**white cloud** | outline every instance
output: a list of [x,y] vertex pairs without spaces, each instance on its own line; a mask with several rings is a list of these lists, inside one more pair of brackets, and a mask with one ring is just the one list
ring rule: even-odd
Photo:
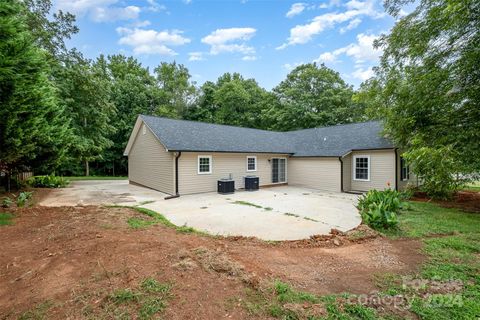
[[352,73],[352,77],[358,79],[362,81],[364,81],[373,77],[374,76],[374,72],[372,68],[371,67],[369,68],[364,69],[362,68],[358,68]]
[[203,56],[203,52],[190,52],[189,55],[189,61],[201,61],[206,59]]
[[183,1],[185,4],[189,4],[193,1],[191,0],[184,0]]
[[288,18],[291,18],[302,13],[305,9],[305,3],[294,3],[286,14],[287,19]]
[[362,21],[360,18],[356,18],[352,20],[351,20],[347,26],[340,29],[340,33],[342,33],[342,34],[348,31],[356,28]]
[[94,21],[97,22],[137,19],[142,8],[133,5],[124,7],[115,5],[119,0],[56,0],[56,9],[70,12],[78,16],[87,16]]
[[245,55],[251,55],[256,52],[252,46],[248,46],[245,42],[252,38],[256,34],[256,29],[252,28],[230,28],[226,29],[218,29],[213,32],[200,40],[204,43],[210,45],[210,54],[215,55],[225,52],[239,52]]
[[338,61],[337,58],[337,57],[334,53],[330,52],[324,52],[326,53],[322,53],[317,59],[313,60],[313,62],[320,63],[333,63]]
[[167,9],[166,6],[158,3],[154,0],[147,0],[147,2],[149,5],[147,8],[148,11],[157,12],[164,11]]
[[115,30],[122,36],[119,41],[119,44],[127,45],[132,47],[135,54],[156,54],[172,56],[178,54],[168,46],[178,46],[186,44],[190,42],[190,39],[182,36],[182,31],[178,30],[168,30],[158,31],[151,29],[148,30],[136,28],[132,29],[128,28],[120,27]]
[[141,10],[138,6],[128,6],[123,8],[117,7],[101,7],[93,8],[90,15],[92,20],[96,22],[101,22],[123,20],[130,20],[138,18],[139,14]]
[[332,12],[323,14],[316,17],[308,23],[303,25],[297,25],[290,30],[290,35],[286,42],[277,48],[279,50],[283,49],[291,45],[304,44],[312,40],[313,37],[323,32],[324,30],[332,28],[339,24],[352,21],[361,16],[368,16],[374,18],[378,18],[384,15],[375,10],[374,1],[376,0],[366,0],[362,2],[356,0],[352,0],[344,5],[347,9],[345,12]]
[[297,62],[290,64],[291,63],[287,63],[283,65],[283,69],[284,68],[288,71],[292,71],[294,69],[298,66],[304,64],[303,62]]
[[337,49],[331,52],[326,52],[321,54],[314,62],[336,62],[338,57],[343,54],[352,58],[357,65],[362,63],[369,62],[376,62],[381,55],[383,51],[379,48],[374,48],[373,43],[378,37],[377,35],[369,35],[361,33],[357,35],[357,43],[352,43],[347,46]]
[[249,55],[242,57],[242,60],[245,61],[253,61],[257,60],[257,57],[252,55]]
[[130,24],[129,25],[129,26],[138,28],[145,27],[151,25],[151,22],[149,20],[146,20],[142,21],[137,21]]

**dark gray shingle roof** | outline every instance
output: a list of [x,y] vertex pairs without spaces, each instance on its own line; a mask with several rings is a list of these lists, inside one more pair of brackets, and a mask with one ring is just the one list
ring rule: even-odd
[[370,149],[393,148],[392,142],[380,136],[382,128],[381,123],[375,121],[309,129],[287,132],[278,132],[214,124],[141,115],[141,118],[166,147],[170,151],[226,152],[265,153],[278,153],[291,154],[295,156],[341,156],[352,150]]

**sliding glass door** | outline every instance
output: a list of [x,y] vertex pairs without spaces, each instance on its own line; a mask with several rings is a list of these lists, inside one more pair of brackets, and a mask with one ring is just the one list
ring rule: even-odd
[[286,182],[286,159],[284,158],[272,158],[272,183],[281,183]]

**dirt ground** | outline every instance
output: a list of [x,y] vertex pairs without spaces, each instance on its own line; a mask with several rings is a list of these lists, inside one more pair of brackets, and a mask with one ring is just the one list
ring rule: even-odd
[[[163,317],[169,319],[241,319],[254,318],[237,301],[245,300],[246,288],[254,288],[273,279],[281,279],[298,289],[321,294],[348,292],[355,293],[368,293],[375,289],[374,275],[389,272],[406,273],[416,269],[423,260],[419,242],[402,240],[394,241],[378,237],[369,237],[356,241],[342,235],[324,236],[312,240],[270,243],[250,238],[217,238],[192,234],[183,234],[162,225],[154,225],[144,229],[130,229],[126,221],[132,217],[145,217],[139,212],[127,208],[85,207],[67,207],[51,208],[35,206],[30,208],[16,209],[15,225],[1,227],[0,234],[0,319],[13,319],[47,301],[52,302],[47,319],[83,319],[89,313],[101,312],[106,297],[116,289],[137,287],[140,280],[150,277],[162,282],[171,284],[173,297],[169,301]],[[369,234],[364,229],[359,234]]]
[[451,208],[456,208],[467,212],[480,213],[480,192],[470,191],[458,191],[454,196],[452,200],[447,201],[437,200],[433,200],[427,197],[426,193],[417,192],[412,200],[419,201],[433,201],[444,207]]

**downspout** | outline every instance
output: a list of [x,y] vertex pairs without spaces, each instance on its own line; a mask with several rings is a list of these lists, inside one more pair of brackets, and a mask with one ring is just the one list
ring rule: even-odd
[[341,157],[340,155],[339,160],[341,164],[341,192],[344,192],[343,177],[344,175],[342,155]]
[[181,195],[179,193],[179,189],[178,184],[179,186],[178,179],[178,175],[179,177],[178,171],[179,173],[178,165],[178,161],[181,155],[181,151],[176,154],[175,161],[175,195],[168,196],[163,199],[167,200],[170,199],[177,198]]
[[399,173],[398,168],[398,148],[393,149],[395,150],[395,190],[398,191],[398,177]]

